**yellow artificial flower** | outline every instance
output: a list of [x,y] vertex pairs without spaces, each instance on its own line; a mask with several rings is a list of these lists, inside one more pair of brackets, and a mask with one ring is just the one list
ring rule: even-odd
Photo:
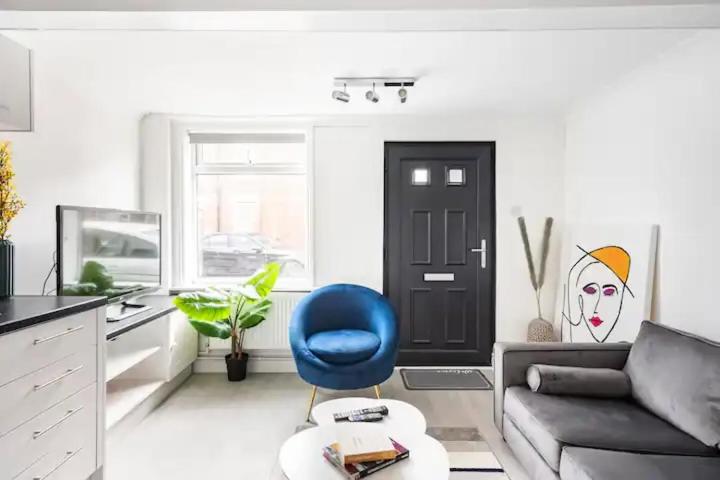
[[11,144],[7,140],[0,143],[0,240],[6,240],[9,238],[8,231],[11,221],[15,218],[25,205],[25,204],[16,192],[15,186],[12,180],[15,174],[12,165],[12,159]]

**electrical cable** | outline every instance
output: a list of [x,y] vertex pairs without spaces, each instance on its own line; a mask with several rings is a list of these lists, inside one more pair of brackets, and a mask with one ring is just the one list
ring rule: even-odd
[[[53,272],[56,270],[57,266],[57,260],[56,256],[58,251],[54,251],[53,254],[53,263],[43,283],[42,288],[42,295],[44,296],[46,295],[46,290],[47,283]],[[51,289],[47,294],[48,295],[57,289]]]

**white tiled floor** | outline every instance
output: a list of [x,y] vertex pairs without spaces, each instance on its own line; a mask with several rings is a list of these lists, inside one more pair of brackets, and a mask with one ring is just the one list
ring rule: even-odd
[[[284,440],[294,433],[296,427],[304,422],[310,389],[296,374],[256,374],[239,383],[228,383],[222,374],[201,374],[193,376],[161,406],[137,426],[121,434],[111,435],[108,441],[106,473],[106,480],[277,480],[283,477],[277,465],[277,453]],[[422,411],[431,426],[474,426],[478,428],[512,480],[525,480],[525,476],[492,424],[492,391],[407,391],[396,373],[382,388],[383,395],[412,403]],[[341,396],[371,396],[373,392],[369,390],[354,392],[319,392],[317,402]]]

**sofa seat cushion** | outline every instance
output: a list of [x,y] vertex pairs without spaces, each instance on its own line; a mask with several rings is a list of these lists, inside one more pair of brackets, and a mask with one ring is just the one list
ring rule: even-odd
[[307,345],[310,351],[319,358],[329,363],[336,364],[352,364],[364,361],[371,357],[376,353],[380,346],[380,340],[378,336],[371,332],[362,330],[346,329],[340,329],[316,333],[307,340]]
[[718,452],[679,430],[630,401],[611,399],[546,395],[532,392],[526,387],[513,386],[506,390],[504,408],[507,415],[555,471],[559,471],[561,452],[564,445],[648,453],[707,456],[718,456]]
[[573,447],[565,447],[562,454],[560,469],[560,476],[562,480],[613,480],[622,479],[645,480],[675,480],[682,479],[705,480],[714,480],[720,478],[720,457],[704,457],[644,454]]

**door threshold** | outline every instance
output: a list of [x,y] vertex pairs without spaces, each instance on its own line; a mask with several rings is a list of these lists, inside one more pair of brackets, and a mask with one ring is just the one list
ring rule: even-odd
[[411,365],[397,365],[393,368],[396,370],[404,368],[436,370],[437,369],[478,369],[482,370],[493,371],[493,366],[474,365],[470,366],[466,365],[454,366],[450,365],[439,365],[431,366],[425,365],[421,366]]

